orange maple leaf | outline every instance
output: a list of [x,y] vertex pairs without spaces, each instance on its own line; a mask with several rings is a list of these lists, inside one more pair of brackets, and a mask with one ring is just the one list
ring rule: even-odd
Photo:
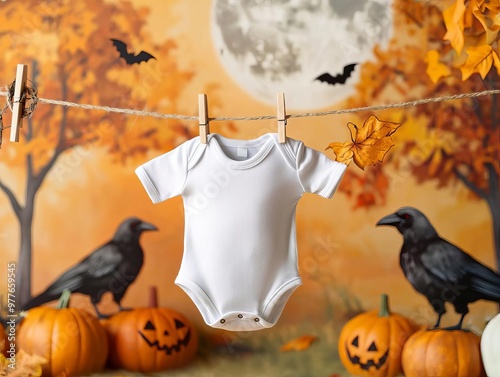
[[302,351],[308,349],[312,344],[314,342],[319,339],[318,338],[318,337],[310,335],[303,335],[284,344],[280,349],[280,351],[284,352],[289,351]]
[[443,16],[444,22],[446,26],[447,31],[443,39],[445,40],[449,40],[451,45],[456,52],[460,54],[464,46],[464,19],[463,19],[466,9],[464,2],[464,0],[458,0],[452,4],[452,6],[443,12]]
[[474,73],[479,73],[483,79],[484,79],[494,64],[498,72],[500,72],[500,59],[496,52],[491,45],[481,45],[483,46],[473,47],[467,48],[466,53],[467,51],[468,56],[467,60],[461,68],[462,74],[462,80],[464,81],[468,78]]
[[439,52],[436,50],[431,50],[426,53],[425,61],[427,64],[427,68],[426,72],[434,84],[442,77],[447,77],[451,75],[451,71],[449,67],[439,61],[440,57],[439,56]]
[[336,161],[346,163],[353,159],[356,165],[363,170],[366,165],[374,165],[378,162],[382,162],[385,155],[394,144],[393,140],[390,136],[400,127],[402,123],[398,123],[379,120],[376,116],[372,115],[366,119],[362,127],[358,128],[354,123],[348,123],[348,127],[351,133],[351,142],[342,143],[338,142],[331,143],[327,148],[331,148],[334,152],[336,156]]

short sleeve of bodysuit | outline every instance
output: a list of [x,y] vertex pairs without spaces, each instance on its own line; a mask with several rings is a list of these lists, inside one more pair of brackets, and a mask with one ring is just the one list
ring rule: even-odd
[[188,168],[188,160],[186,143],[185,143],[172,150],[145,163],[137,168],[135,172],[145,188],[149,196],[153,203],[157,203],[181,194],[186,180]]
[[305,192],[317,194],[326,198],[331,198],[336,190],[341,179],[345,172],[347,165],[331,160],[324,154],[316,150],[306,147],[303,143],[299,143],[296,157],[296,168],[300,182]]

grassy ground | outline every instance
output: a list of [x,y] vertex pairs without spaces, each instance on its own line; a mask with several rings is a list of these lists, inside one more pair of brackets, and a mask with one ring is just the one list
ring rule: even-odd
[[[177,370],[153,374],[155,376],[182,377],[312,377],[328,377],[333,376],[344,377],[348,376],[337,355],[337,347],[338,329],[332,324],[327,324],[317,327],[307,324],[301,324],[300,326],[283,328],[277,331],[262,333],[232,333],[222,337],[223,341],[216,346],[209,346],[206,339],[201,341],[200,354],[196,361],[188,367]],[[280,347],[285,343],[293,339],[306,334],[316,336],[320,339],[315,342],[307,350],[301,351],[280,352]],[[117,370],[99,374],[93,377],[102,376],[141,376],[141,374]]]

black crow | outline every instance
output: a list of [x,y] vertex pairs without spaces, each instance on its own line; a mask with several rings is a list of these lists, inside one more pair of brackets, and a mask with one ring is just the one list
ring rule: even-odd
[[120,310],[124,310],[120,303],[128,287],[137,277],[142,267],[144,256],[139,241],[141,234],[145,231],[158,230],[155,226],[136,218],[128,218],[121,223],[112,239],[108,242],[94,251],[74,266],[65,272],[50,285],[44,292],[30,300],[23,308],[24,311],[59,298],[63,291],[67,289],[74,293],[81,293],[89,296],[99,317],[106,317],[99,312],[97,305],[105,292],[111,292],[114,300],[119,306]]
[[393,214],[384,217],[377,222],[377,226],[384,225],[395,226],[403,236],[404,240],[400,254],[400,265],[407,279],[417,291],[426,297],[438,315],[437,321],[433,328],[439,327],[441,317],[446,311],[444,302],[449,302],[454,305],[455,311],[461,315],[460,322],[448,329],[461,329],[464,317],[469,311],[467,305],[480,299],[496,302],[500,302],[500,275],[495,272],[453,244],[440,237],[425,215],[415,208],[409,207],[403,207]]

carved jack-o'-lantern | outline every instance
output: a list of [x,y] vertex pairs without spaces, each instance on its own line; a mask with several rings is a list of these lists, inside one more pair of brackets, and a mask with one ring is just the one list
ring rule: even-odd
[[[180,352],[183,346],[187,347],[191,340],[191,328],[179,319],[175,318],[174,319],[175,330],[171,328],[170,323],[165,326],[165,320],[161,320],[155,325],[152,321],[148,319],[142,330],[138,330],[139,334],[149,346],[163,352],[164,351],[168,356],[174,352]],[[160,325],[159,329],[155,328]],[[168,314],[172,316],[172,312]]]
[[408,319],[400,315],[389,312],[387,295],[382,295],[380,312],[376,310],[360,314],[350,320],[343,328],[339,337],[338,350],[342,363],[351,374],[366,377],[393,377],[402,373],[401,360],[401,352],[404,344],[410,335],[416,331],[416,326]]
[[153,372],[176,368],[184,365],[193,359],[197,351],[198,343],[197,332],[185,316],[171,309],[151,307],[153,308],[141,308],[121,312],[104,321],[103,324],[107,331],[110,345],[110,357],[109,361],[112,367],[120,368],[145,373]]
[[[385,364],[387,360],[389,352],[389,349],[386,344],[380,344],[377,347],[378,339],[378,334],[372,334],[366,336],[360,347],[359,335],[355,336],[350,345],[346,344],[346,352],[349,359],[352,364],[358,366],[363,370],[369,370],[372,366],[374,370],[380,370]],[[362,361],[363,355],[365,355],[365,362]],[[381,346],[381,350],[377,349]]]

